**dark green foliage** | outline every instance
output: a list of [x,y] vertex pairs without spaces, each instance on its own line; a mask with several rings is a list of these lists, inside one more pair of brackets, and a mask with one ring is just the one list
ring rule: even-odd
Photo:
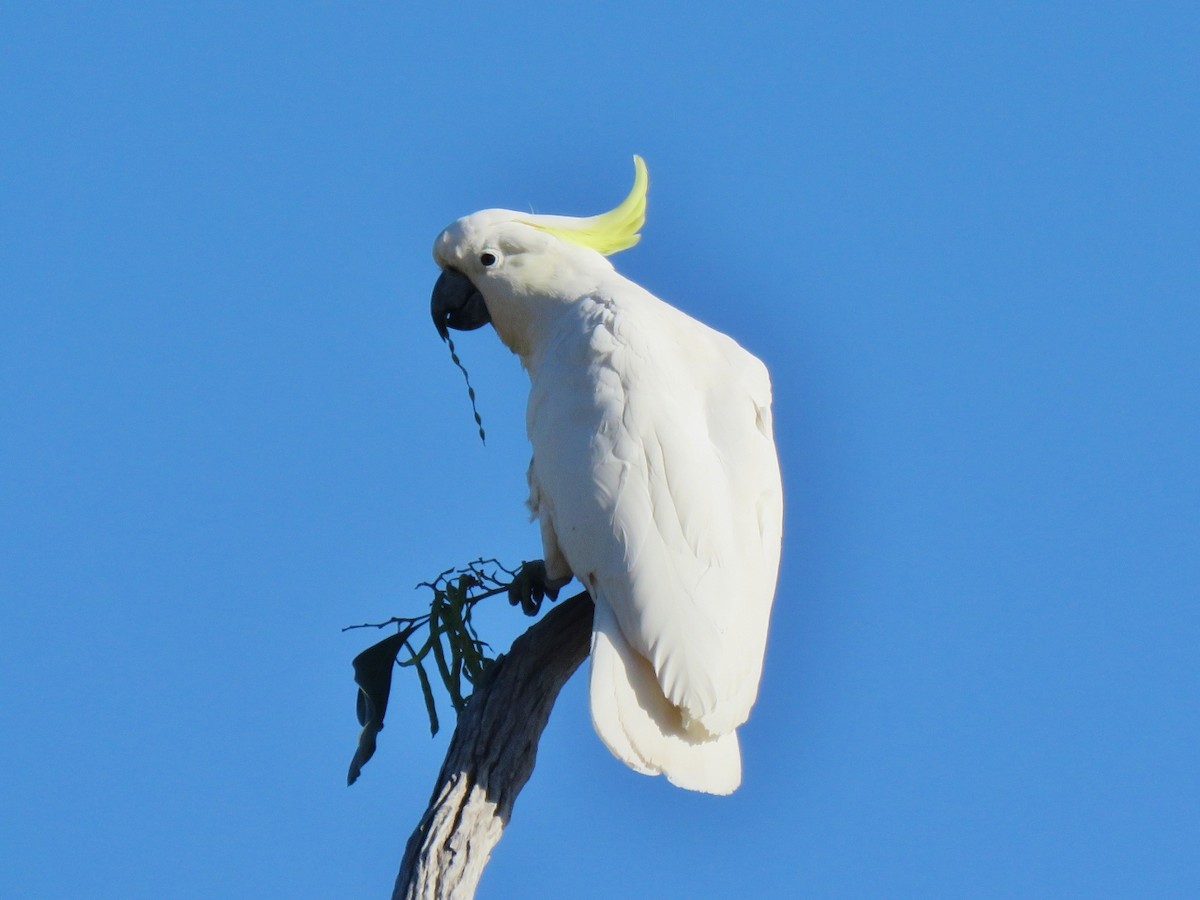
[[359,654],[353,661],[356,683],[360,686],[357,698],[357,718],[362,727],[356,752],[351,762],[348,777],[348,784],[353,784],[359,776],[362,767],[375,753],[377,733],[381,730],[389,696],[393,670],[397,654],[414,629],[410,628],[388,637]]
[[[492,660],[488,645],[479,638],[472,623],[474,605],[484,599],[506,591],[515,573],[494,560],[479,559],[461,568],[447,569],[432,581],[418,584],[433,591],[429,613],[414,617],[397,617],[381,623],[358,625],[350,628],[397,626],[397,632],[363,651],[354,659],[355,679],[358,686],[357,713],[362,730],[347,781],[352,785],[375,750],[377,735],[382,728],[391,686],[393,665],[415,668],[425,700],[432,734],[437,734],[439,723],[432,686],[427,669],[431,657],[456,713],[460,713],[466,706],[474,689]],[[423,642],[418,636],[422,629],[427,629]],[[502,572],[510,581],[499,580]]]

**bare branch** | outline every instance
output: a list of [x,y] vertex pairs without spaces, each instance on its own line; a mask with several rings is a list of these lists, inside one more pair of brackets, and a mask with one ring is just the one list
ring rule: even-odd
[[559,691],[588,654],[593,612],[592,600],[585,591],[565,601],[517,639],[510,650],[488,666],[480,683],[459,718],[429,805],[408,842],[393,893],[393,900],[465,900],[472,897],[492,850],[508,822],[517,797],[533,772],[538,744]]

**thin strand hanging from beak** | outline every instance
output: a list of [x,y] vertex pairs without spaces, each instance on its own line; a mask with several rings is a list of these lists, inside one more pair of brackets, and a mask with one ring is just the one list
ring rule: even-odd
[[452,361],[460,370],[463,374],[468,388],[468,393],[475,421],[478,427],[478,432],[482,442],[486,447],[486,437],[481,417],[476,407],[476,394],[470,382],[468,373],[456,353],[452,339],[447,335],[445,339],[450,351]]

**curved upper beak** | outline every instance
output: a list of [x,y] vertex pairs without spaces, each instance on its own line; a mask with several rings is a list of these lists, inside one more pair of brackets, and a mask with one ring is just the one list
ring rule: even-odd
[[477,329],[490,322],[490,317],[482,296],[469,279],[455,269],[447,268],[441,274],[434,287],[431,300],[432,318],[440,336],[444,341],[448,339],[448,328],[465,331]]

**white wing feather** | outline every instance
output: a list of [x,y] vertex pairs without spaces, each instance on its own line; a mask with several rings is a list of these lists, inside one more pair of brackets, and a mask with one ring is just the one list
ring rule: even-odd
[[[763,364],[733,342],[616,275],[603,291],[572,305],[530,365],[529,435],[535,451],[529,479],[548,550],[558,551],[597,601],[592,668],[593,719],[609,749],[637,770],[663,771],[683,786],[725,794],[736,786],[741,770],[733,728],[744,722],[756,696],[779,557],[783,500],[770,420],[770,383]],[[675,725],[654,713],[660,702],[675,711]]]

